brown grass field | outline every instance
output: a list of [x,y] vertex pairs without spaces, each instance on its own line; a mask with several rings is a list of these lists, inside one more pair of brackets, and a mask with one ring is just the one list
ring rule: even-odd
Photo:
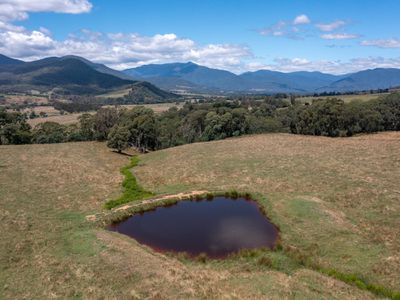
[[[82,298],[87,299],[197,299],[201,298],[226,299],[375,299],[374,295],[292,261],[278,252],[270,251],[263,253],[264,260],[248,257],[203,262],[157,253],[129,238],[103,229],[86,220],[85,216],[102,211],[103,204],[120,193],[122,178],[118,169],[129,162],[129,157],[111,152],[103,143],[85,142],[47,145],[0,146],[0,217],[2,229],[0,240],[0,299]],[[307,253],[319,265],[346,273],[358,274],[371,282],[396,290],[400,285],[400,219],[400,134],[391,132],[347,138],[308,137],[285,134],[271,134],[250,136],[213,142],[192,144],[141,155],[140,165],[133,170],[140,183],[160,195],[197,190],[223,190],[236,189],[260,194],[271,218],[280,227],[283,244]]]
[[47,97],[48,96],[38,95],[4,95],[6,104],[23,104],[24,102],[40,104],[47,104],[49,101]]
[[[59,114],[51,115],[47,116],[49,117],[41,117],[32,119],[28,119],[28,123],[33,127],[34,127],[38,124],[46,122],[54,122],[65,125],[68,125],[77,123],[79,118],[82,114],[83,113],[71,113],[69,114],[67,113],[63,115]],[[88,113],[94,114],[94,112],[90,112]]]
[[[83,114],[81,113],[74,113],[61,115],[59,112],[52,107],[41,106],[34,109],[38,114],[41,110],[49,113],[48,117],[29,119],[28,122],[33,127],[40,123],[49,122],[54,122],[59,123],[64,125],[68,125],[73,124],[78,122],[78,118]],[[157,114],[161,113],[168,110],[169,108],[174,107],[181,108],[184,104],[166,103],[159,104],[147,104],[141,105],[153,110]],[[139,105],[121,105],[118,107],[123,107],[129,109],[131,109]],[[94,114],[94,111],[88,113]],[[104,106],[107,107],[113,107],[111,106]]]
[[296,98],[302,103],[310,103],[314,100],[319,99],[333,98],[332,97],[341,99],[346,103],[354,101],[360,101],[364,102],[375,99],[380,98],[378,97],[389,95],[389,93],[381,93],[377,94],[372,94],[352,95],[344,95],[332,96],[314,97],[310,96],[306,97],[302,97]]

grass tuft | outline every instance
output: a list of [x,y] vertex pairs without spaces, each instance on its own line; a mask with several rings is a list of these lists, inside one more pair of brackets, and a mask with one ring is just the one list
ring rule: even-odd
[[369,291],[378,296],[380,296],[395,300],[400,300],[400,292],[394,291],[379,285],[376,285],[368,282],[359,276],[354,274],[346,274],[333,269],[324,269],[320,268],[318,271],[322,273],[330,276],[334,278],[342,281],[348,284],[355,285],[360,289]]
[[105,203],[105,209],[111,209],[115,207],[132,201],[145,199],[155,195],[151,192],[146,190],[139,185],[134,175],[132,174],[131,169],[137,165],[140,159],[136,156],[133,156],[129,164],[121,168],[121,172],[125,177],[125,178],[122,184],[124,191],[122,195],[116,199],[109,201]]

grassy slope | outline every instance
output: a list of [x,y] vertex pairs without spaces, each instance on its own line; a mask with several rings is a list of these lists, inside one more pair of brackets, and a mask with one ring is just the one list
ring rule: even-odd
[[236,189],[261,193],[266,196],[272,209],[271,213],[281,229],[284,242],[306,251],[315,257],[315,262],[327,268],[333,268],[343,272],[359,274],[370,281],[396,289],[400,286],[400,239],[400,221],[398,217],[400,210],[400,133],[383,133],[350,138],[336,138],[310,137],[280,134],[254,136],[215,142],[187,145],[141,156],[142,164],[135,171],[145,188],[161,193],[186,191],[194,189]]
[[[106,200],[114,198],[121,192],[122,177],[118,169],[129,162],[128,158],[111,152],[101,143],[71,143],[52,145],[0,146],[0,219],[2,230],[0,241],[0,298],[46,298],[57,297],[110,298],[114,297],[189,298],[230,296],[234,298],[291,297],[311,299],[330,298],[368,298],[372,295],[316,272],[292,265],[277,254],[274,260],[278,265],[273,268],[247,259],[212,262],[205,264],[181,260],[155,253],[126,237],[93,227],[84,217],[101,209]],[[394,184],[398,180],[399,134],[381,134],[362,138],[332,140],[282,135],[265,135],[218,142],[190,145],[153,153],[141,156],[142,165],[135,170],[141,184],[160,193],[189,190],[199,187],[220,189],[238,187],[261,192],[267,196],[272,209],[271,213],[282,229],[284,240],[300,247],[318,244],[318,256],[325,263],[351,270],[363,272],[375,280],[389,285],[396,284],[398,278],[394,271],[398,262],[398,244],[394,235],[396,219],[391,219],[399,209],[395,203],[398,198]],[[340,166],[341,161],[321,155],[333,146],[338,151],[345,152],[361,169],[353,171],[352,166]],[[378,240],[371,242],[376,225],[384,231],[385,242]],[[343,208],[343,204],[372,195],[367,202]],[[380,274],[370,269],[380,262],[384,264],[386,274]],[[357,194],[348,193],[348,189],[356,183],[362,187]],[[333,173],[335,166],[345,168],[338,173],[347,175],[342,178]],[[369,175],[366,184],[360,178],[367,169]],[[342,222],[354,223],[355,232]],[[344,238],[344,248],[334,242]],[[330,187],[323,186],[328,177],[331,181]],[[376,200],[378,196],[386,202],[381,204]],[[310,235],[303,235],[305,229],[310,229]],[[330,198],[336,189],[338,197]],[[382,184],[387,191],[380,190]],[[221,154],[224,149],[229,155]],[[320,162],[312,162],[319,157]]]

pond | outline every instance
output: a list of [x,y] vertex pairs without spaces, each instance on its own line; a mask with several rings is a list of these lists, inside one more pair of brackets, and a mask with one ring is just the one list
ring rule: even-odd
[[139,214],[134,215],[124,221],[110,225],[107,229],[127,235],[157,251],[178,252],[185,252],[191,256],[195,256],[204,253],[211,257],[220,258],[243,249],[266,248],[273,249],[278,237],[278,229],[266,217],[260,210],[256,202],[248,199],[240,198],[235,199],[223,197],[217,197],[210,199],[180,201],[171,206],[161,207]]

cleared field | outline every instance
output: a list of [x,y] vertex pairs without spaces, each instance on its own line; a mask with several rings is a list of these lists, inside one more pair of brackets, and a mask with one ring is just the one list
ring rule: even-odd
[[127,89],[123,89],[112,91],[111,92],[96,96],[98,97],[96,98],[116,98],[125,97],[123,96],[128,95],[131,90],[131,88],[125,88]]
[[36,107],[28,108],[21,110],[22,113],[28,113],[32,111],[33,111],[37,114],[41,113],[39,112],[43,112],[45,113],[49,116],[60,115],[60,112],[57,110],[52,106],[34,106]]
[[[373,299],[372,294],[288,261],[279,254],[269,253],[274,259],[274,265],[247,258],[202,262],[190,261],[154,252],[127,237],[101,229],[86,221],[84,216],[101,211],[106,200],[117,196],[121,191],[122,178],[118,169],[129,162],[128,157],[111,152],[103,143],[88,142],[47,145],[0,146],[0,218],[2,229],[0,240],[0,298],[10,299],[23,298],[33,299],[54,298],[146,298],[169,299],[207,298],[256,299],[264,298],[337,299]],[[161,194],[199,189],[216,190],[235,188],[261,193],[274,221],[280,225],[284,243],[310,251],[321,263],[359,274],[391,287],[398,287],[399,240],[395,238],[398,231],[399,193],[400,133],[387,133],[347,139],[335,139],[307,137],[280,134],[252,136],[222,141],[189,145],[141,155],[141,163],[134,171],[142,185]]]
[[[175,104],[177,103],[159,103],[157,104],[151,104],[135,105],[137,104],[129,105],[120,105],[120,107],[131,109],[138,106],[143,106],[151,109],[156,113],[161,113],[168,110],[173,107],[175,107],[179,109],[183,107],[183,103]],[[110,107],[114,107],[112,106],[107,106]]]
[[43,104],[47,104],[49,102],[47,97],[38,95],[3,95],[5,98],[5,104],[24,104],[24,102],[29,103]]
[[296,99],[300,101],[303,103],[310,103],[314,100],[319,99],[333,98],[337,98],[341,99],[345,102],[360,101],[367,101],[375,99],[381,96],[385,96],[389,94],[390,93],[382,93],[378,94],[373,94],[353,95],[341,95],[333,96],[313,97],[300,97]]
[[[60,124],[67,125],[73,124],[78,122],[78,118],[83,114],[81,113],[72,113],[70,114],[63,114],[65,115],[57,114],[46,117],[41,117],[32,119],[28,119],[28,123],[33,127],[37,125],[38,124],[46,122],[55,122]],[[90,112],[88,113],[94,114],[94,112]]]
[[[67,113],[63,115],[59,114],[59,112],[50,106],[47,110],[51,110],[51,116],[49,113],[49,117],[30,119],[29,118],[28,122],[32,127],[40,123],[47,122],[55,122],[66,125],[73,124],[78,122],[78,118],[83,114],[81,113],[75,113],[69,114]],[[181,108],[184,104],[166,103],[159,104],[147,104],[141,105],[147,107],[151,109],[158,114],[168,110],[169,108],[174,107]],[[139,105],[121,105],[118,107],[123,107],[129,109],[131,109]],[[93,114],[96,112],[92,111],[87,113]],[[107,107],[114,107],[112,106],[104,106]],[[38,109],[39,113],[42,110]]]

